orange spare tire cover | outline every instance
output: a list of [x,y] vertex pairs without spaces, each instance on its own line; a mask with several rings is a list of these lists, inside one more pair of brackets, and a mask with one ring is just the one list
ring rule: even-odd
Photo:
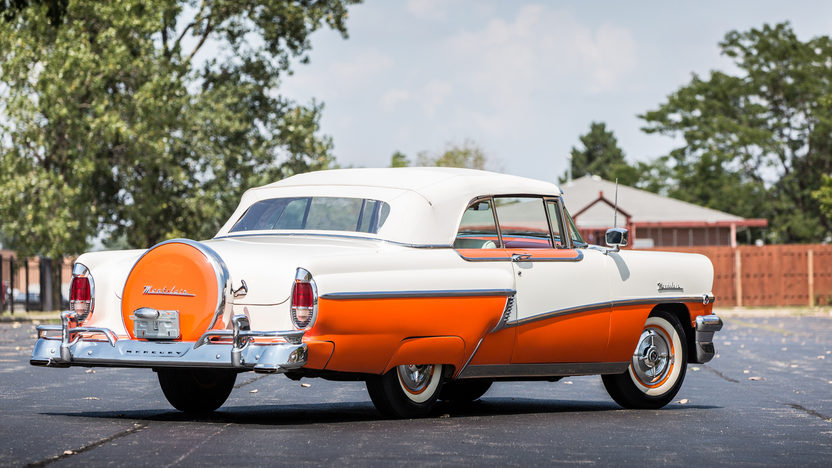
[[137,339],[134,335],[134,324],[131,316],[135,310],[145,307],[161,310],[177,310],[179,315],[180,341],[196,341],[207,329],[223,329],[226,325],[222,316],[226,303],[225,299],[230,283],[227,269],[219,256],[212,249],[201,243],[185,239],[177,239],[158,244],[150,249],[136,262],[128,276],[123,290],[121,311],[126,330],[132,339]]

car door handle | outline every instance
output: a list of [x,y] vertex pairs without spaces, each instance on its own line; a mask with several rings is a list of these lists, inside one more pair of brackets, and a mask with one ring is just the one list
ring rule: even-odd
[[511,258],[512,262],[524,262],[532,260],[532,256],[528,254],[513,254]]

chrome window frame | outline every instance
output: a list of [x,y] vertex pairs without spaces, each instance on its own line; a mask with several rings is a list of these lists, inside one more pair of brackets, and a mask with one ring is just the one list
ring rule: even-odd
[[[495,198],[536,198],[542,200],[543,204],[543,209],[547,220],[549,233],[549,238],[552,244],[551,248],[556,249],[578,249],[579,247],[575,246],[570,235],[564,237],[564,233],[570,233],[566,228],[565,206],[562,196],[558,196],[534,194],[494,194],[475,197],[467,204],[463,213],[476,203],[487,201],[491,204],[493,216],[499,243],[498,248],[506,248],[503,241],[502,232],[496,205]],[[552,222],[547,205],[550,201],[556,203],[558,212],[558,224],[561,241],[561,247],[556,246]],[[459,225],[456,233],[459,234]]]

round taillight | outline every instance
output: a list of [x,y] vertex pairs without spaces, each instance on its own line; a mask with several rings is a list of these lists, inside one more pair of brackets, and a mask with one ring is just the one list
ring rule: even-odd
[[74,275],[70,283],[70,291],[69,298],[70,310],[76,314],[78,323],[83,323],[88,317],[92,310],[93,296],[93,288],[87,271],[84,276]]
[[290,312],[292,321],[294,326],[299,329],[308,329],[313,325],[316,317],[317,307],[317,294],[315,284],[307,270],[299,269],[293,286],[291,300]]

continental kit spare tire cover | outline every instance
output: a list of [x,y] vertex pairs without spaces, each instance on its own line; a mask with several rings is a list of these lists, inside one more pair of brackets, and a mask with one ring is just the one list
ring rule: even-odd
[[175,239],[158,244],[150,249],[136,262],[128,276],[123,290],[121,311],[126,330],[132,339],[136,339],[132,315],[137,309],[145,307],[160,310],[174,310],[178,312],[180,333],[180,339],[184,341],[196,341],[207,329],[225,329],[230,314],[225,309],[230,306],[230,278],[227,267],[217,253],[205,244],[185,239]]

